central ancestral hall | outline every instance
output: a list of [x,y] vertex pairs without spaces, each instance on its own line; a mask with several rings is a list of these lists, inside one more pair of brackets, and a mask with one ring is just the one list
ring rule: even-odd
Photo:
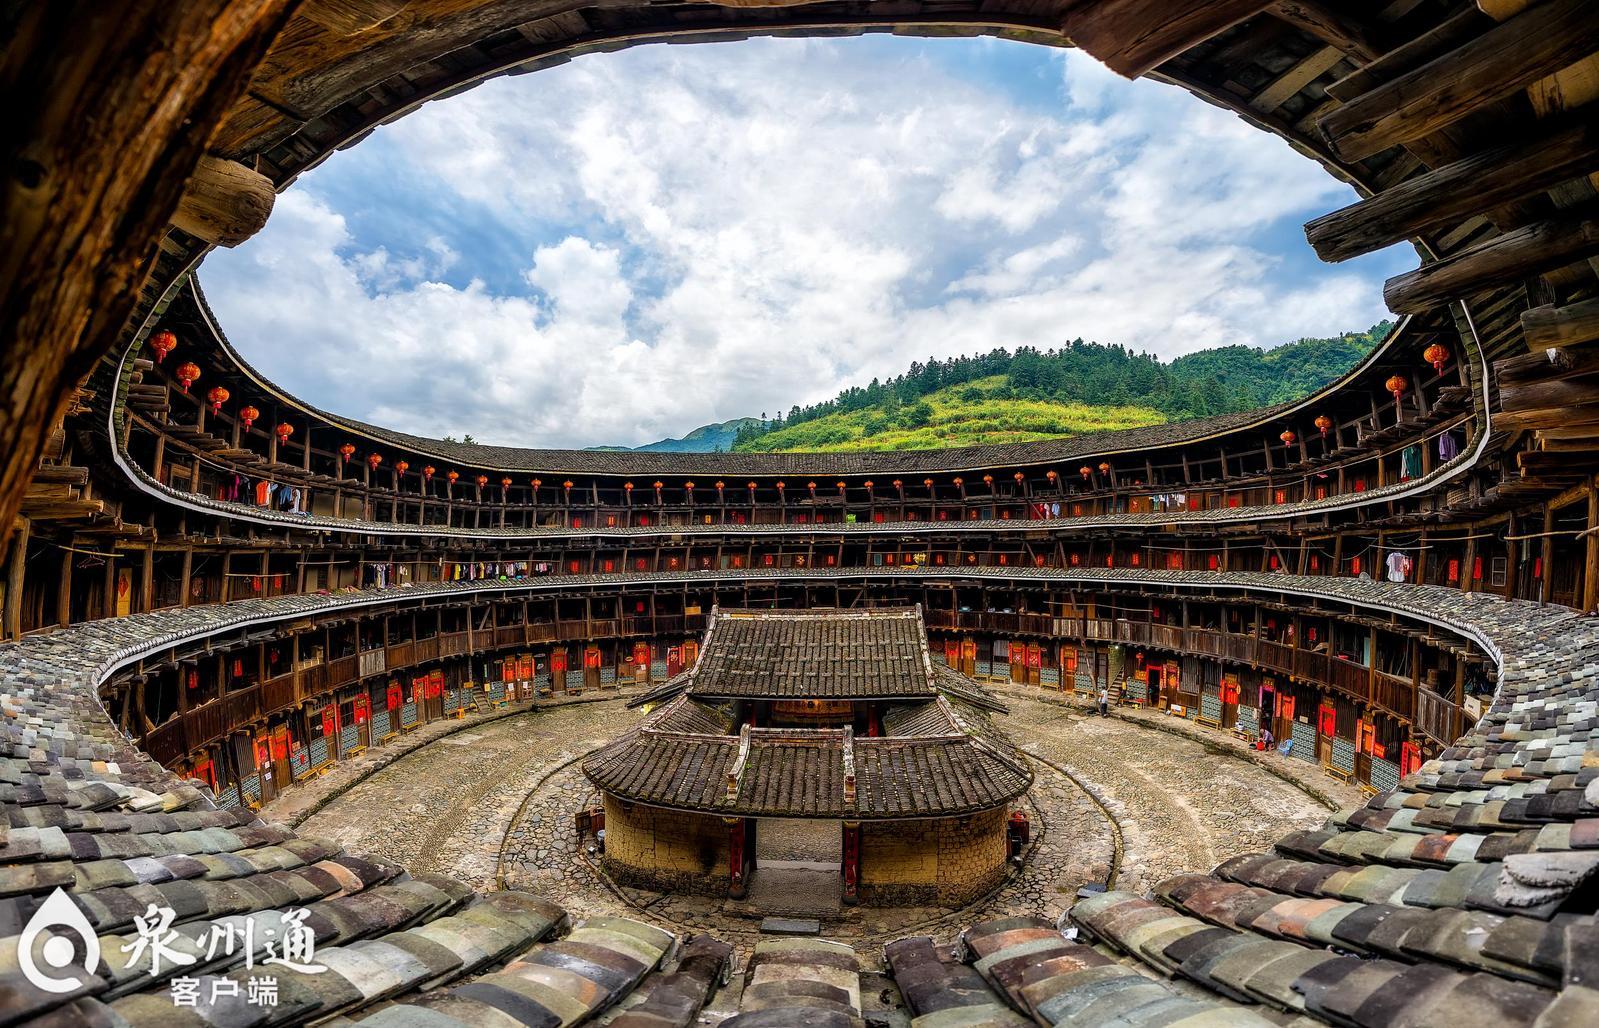
[[698,663],[634,703],[655,706],[639,726],[586,760],[583,771],[603,795],[606,827],[605,868],[616,880],[642,887],[743,897],[764,861],[761,832],[784,832],[796,820],[820,828],[837,823],[836,854],[811,854],[836,860],[844,903],[960,906],[995,888],[1005,876],[1010,854],[1010,808],[1034,780],[1026,761],[987,717],[1006,708],[930,652],[920,607],[895,609],[783,611],[712,610]]

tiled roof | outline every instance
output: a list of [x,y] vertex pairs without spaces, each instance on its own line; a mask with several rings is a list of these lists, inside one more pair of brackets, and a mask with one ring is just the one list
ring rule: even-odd
[[871,609],[856,611],[761,611],[713,610],[697,665],[691,671],[687,689],[689,695],[727,698],[873,699],[935,695],[931,662],[919,609]]
[[[894,710],[890,738],[857,738],[844,729],[745,729],[741,735],[725,735],[732,723],[723,712],[681,694],[648,716],[641,725],[584,761],[584,771],[598,788],[624,799],[656,805],[747,816],[876,817],[950,816],[1001,805],[1024,793],[1033,779],[1024,761],[977,709],[940,699]],[[853,789],[845,783],[852,767],[856,780]]]

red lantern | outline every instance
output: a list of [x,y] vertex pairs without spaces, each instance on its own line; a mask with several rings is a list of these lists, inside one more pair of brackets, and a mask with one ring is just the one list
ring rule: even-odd
[[393,466],[398,475],[403,475],[409,470],[409,463],[402,459]]
[[964,484],[964,479],[958,476],[953,479],[953,484],[958,487],[962,487]]
[[213,414],[219,414],[222,406],[230,397],[230,392],[226,388],[219,386],[215,386],[210,389],[207,395],[207,399],[211,404]]
[[460,476],[459,472],[452,470],[446,473],[446,477],[449,484],[453,486],[458,480]]
[[631,482],[626,482],[623,487],[625,492],[629,494],[634,490],[634,484]]
[[934,480],[931,478],[925,478],[923,485],[930,490],[934,487]]
[[1102,474],[1109,475],[1113,467],[1107,462],[1103,462],[1099,465],[1099,469]]
[[1389,377],[1385,383],[1385,388],[1393,395],[1396,402],[1400,401],[1409,384],[1406,378],[1401,375],[1396,374]]
[[989,474],[985,474],[982,479],[986,487],[987,486],[992,486],[993,480],[993,476]]
[[693,491],[695,487],[695,483],[692,481],[686,481],[684,484],[685,489],[689,492]]
[[294,427],[286,422],[278,424],[275,428],[274,432],[278,439],[280,445],[285,445],[294,432]]
[[1422,356],[1433,366],[1436,372],[1441,373],[1450,355],[1449,349],[1441,343],[1436,342],[1427,347]]
[[476,484],[480,489],[488,484],[488,476],[480,474],[476,478]]
[[1052,483],[1054,483],[1058,478],[1058,474],[1055,470],[1046,471],[1046,479]]
[[563,483],[563,489],[569,493],[574,485],[573,481],[569,480],[565,480]]
[[1285,446],[1290,446],[1296,441],[1296,434],[1291,430],[1284,430],[1279,437]]
[[779,481],[775,484],[777,489],[781,494],[786,488],[786,483]]
[[1327,436],[1334,423],[1332,418],[1324,414],[1316,417],[1314,423],[1323,438]]
[[436,472],[436,467],[429,465],[424,467],[423,472],[424,479],[427,481],[431,481]]
[[249,430],[255,420],[259,418],[260,412],[256,407],[247,405],[243,407],[239,410],[239,415],[245,430]]
[[841,495],[844,495],[846,491],[846,484],[842,481],[836,482],[836,487]]
[[1084,465],[1079,468],[1081,477],[1086,481],[1089,479],[1092,473],[1092,469],[1089,465]]
[[723,480],[719,480],[714,484],[720,498],[723,492],[725,484]]
[[503,489],[508,490],[513,480],[508,476],[501,478],[500,483]]
[[757,488],[757,484],[753,481],[747,482],[747,489],[751,494],[752,498]]
[[178,343],[177,337],[172,331],[164,329],[152,334],[147,343],[156,354],[156,362],[161,363],[167,355],[177,347]]
[[895,479],[891,483],[896,490],[902,492],[903,490],[903,482],[899,479]]
[[187,362],[177,368],[176,376],[183,391],[187,392],[190,386],[201,377],[201,370],[195,363]]
[[339,451],[341,457],[344,461],[348,461],[352,459],[357,449],[355,444],[347,443],[340,446]]
[[1024,474],[1019,471],[1013,474],[1013,478],[1017,483],[1021,483],[1024,479]]
[[367,457],[367,462],[371,468],[376,469],[383,461],[382,455],[374,452],[369,454]]
[[869,492],[871,492],[874,486],[873,480],[866,480],[863,484],[865,489]]

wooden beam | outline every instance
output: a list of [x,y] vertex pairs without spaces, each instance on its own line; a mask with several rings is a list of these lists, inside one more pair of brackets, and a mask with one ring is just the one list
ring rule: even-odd
[[1524,141],[1491,149],[1407,180],[1368,199],[1310,221],[1305,227],[1306,237],[1323,261],[1342,261],[1412,237],[1428,229],[1456,222],[1486,210],[1536,193],[1599,168],[1599,125],[1583,122]]
[[1538,222],[1504,234],[1445,258],[1389,279],[1384,288],[1385,301],[1395,313],[1420,313],[1440,303],[1495,287],[1516,284],[1531,276],[1599,254],[1599,221],[1575,217],[1568,220]]
[[1354,16],[1322,0],[1278,0],[1271,6],[1273,15],[1320,39],[1362,64],[1371,61],[1392,47],[1383,27]]
[[1195,45],[1267,9],[1273,0],[1071,0],[1062,15],[1062,33],[1079,47],[1124,77],[1136,78]]
[[1591,299],[1560,307],[1550,305],[1535,307],[1523,312],[1520,317],[1521,326],[1529,349],[1534,351],[1565,347],[1599,340],[1599,299]]
[[307,19],[338,35],[344,36],[355,35],[383,23],[404,9],[406,0],[307,0],[300,9],[300,14]]
[[211,244],[232,247],[251,237],[263,227],[269,217],[276,195],[271,180],[238,162],[208,156],[201,158],[172,218],[174,226]]
[[1328,95],[1339,101],[1348,102],[1457,48],[1492,27],[1492,22],[1475,9],[1467,8],[1414,39],[1395,48],[1327,87]]
[[1590,0],[1547,0],[1455,49],[1352,100],[1321,118],[1317,125],[1337,157],[1347,161],[1359,160],[1434,132],[1599,50],[1599,18],[1594,18]]

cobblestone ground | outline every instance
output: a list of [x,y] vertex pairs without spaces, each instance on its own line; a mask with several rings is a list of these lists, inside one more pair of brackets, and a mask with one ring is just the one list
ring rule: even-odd
[[[850,909],[823,926],[825,935],[853,941],[870,957],[886,939],[914,932],[943,937],[981,917],[1012,913],[1058,914],[1085,883],[1105,882],[1115,866],[1117,887],[1141,890],[1174,873],[1209,869],[1232,853],[1261,849],[1292,827],[1319,825],[1329,811],[1303,790],[1234,752],[1218,733],[1176,725],[1196,737],[1154,730],[1135,719],[1101,719],[1009,689],[1004,697],[1013,710],[997,720],[1032,759],[1037,778],[1028,803],[1037,842],[1026,863],[993,895],[961,911],[940,908]],[[463,729],[411,752],[357,783],[305,821],[302,832],[336,838],[352,851],[374,853],[422,870],[449,873],[479,888],[508,887],[540,893],[561,902],[575,917],[606,914],[642,916],[686,932],[709,931],[749,952],[762,912],[705,897],[669,896],[614,886],[574,837],[573,812],[597,801],[579,766],[580,757],[637,722],[620,699],[538,710]],[[1326,794],[1348,787],[1310,782]],[[1308,777],[1315,768],[1290,769]]]
[[[520,803],[553,770],[633,726],[641,715],[618,700],[542,708],[462,730],[398,758],[328,804],[301,825],[301,833],[335,838],[353,852],[367,852],[395,860],[414,870],[446,872],[478,888],[492,888],[501,837]],[[562,813],[562,824],[570,833],[573,811],[585,803],[580,796]],[[565,900],[558,889],[551,897]]]
[[[1116,887],[1140,892],[1172,875],[1189,871],[1208,871],[1223,860],[1239,853],[1264,850],[1289,830],[1319,826],[1331,812],[1301,789],[1234,753],[1229,746],[1196,733],[1194,738],[1158,731],[1129,719],[1105,718],[1027,697],[1016,690],[1003,695],[1012,712],[996,720],[1025,751],[1070,769],[1105,804],[1121,829],[1124,851]],[[1351,790],[1329,780],[1319,791]]]

